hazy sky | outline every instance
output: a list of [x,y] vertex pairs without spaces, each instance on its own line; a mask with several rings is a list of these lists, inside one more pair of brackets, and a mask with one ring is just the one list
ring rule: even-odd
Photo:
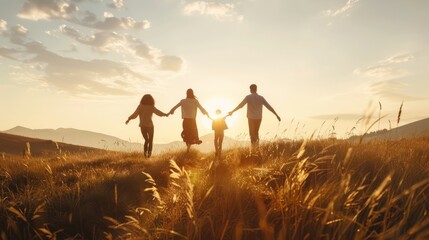
[[[274,116],[265,109],[261,132],[263,138],[283,133],[285,137],[302,137],[314,131],[329,134],[337,116],[335,132],[342,138],[359,118],[366,113],[374,111],[378,118],[379,102],[382,106],[381,115],[388,114],[381,122],[382,127],[396,126],[397,111],[403,100],[403,123],[429,117],[429,27],[429,0],[237,0],[223,1],[153,0],[0,0],[0,131],[19,125],[31,128],[49,128],[70,127],[104,133],[135,141],[142,141],[137,120],[125,125],[125,120],[135,109],[142,95],[149,93],[153,95],[160,110],[167,112],[184,97],[186,89],[193,88],[202,105],[210,111],[219,108],[226,112],[235,107],[249,92],[249,85],[256,82],[258,89],[284,120],[279,124]],[[180,110],[168,118],[154,117],[155,129],[155,142],[167,142],[180,139],[181,125]],[[236,137],[247,132],[246,112],[244,108],[229,119],[228,136]],[[209,121],[199,112],[198,121],[201,135],[211,132]]]

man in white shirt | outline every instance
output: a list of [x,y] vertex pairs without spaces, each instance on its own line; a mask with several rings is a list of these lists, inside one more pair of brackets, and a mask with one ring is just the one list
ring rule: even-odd
[[257,94],[257,86],[254,84],[250,85],[250,90],[251,94],[247,95],[239,105],[233,110],[228,114],[230,115],[247,104],[247,114],[249,129],[249,133],[251,141],[252,151],[254,151],[258,147],[259,143],[259,130],[262,119],[262,107],[265,106],[269,110],[277,117],[278,121],[281,121],[281,119],[275,111],[269,104],[261,95]]

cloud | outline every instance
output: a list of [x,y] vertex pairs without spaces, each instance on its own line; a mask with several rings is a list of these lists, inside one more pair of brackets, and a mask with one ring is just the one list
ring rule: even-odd
[[117,30],[121,29],[123,30],[127,30],[131,29],[136,30],[148,29],[151,25],[149,21],[145,20],[137,21],[131,17],[115,17],[112,13],[104,12],[104,20],[99,20],[95,14],[89,11],[86,11],[84,17],[81,19],[75,19],[72,21],[80,25],[96,29],[105,30]]
[[104,52],[114,51],[121,52],[129,53],[137,57],[143,58],[149,60],[153,60],[156,56],[156,49],[155,49],[135,38],[129,35],[125,34],[120,34],[113,32],[104,31],[98,32],[93,35],[89,36],[84,35],[74,28],[66,25],[62,25],[59,29],[62,33],[71,38],[82,44],[92,47],[95,51]]
[[[150,28],[150,22],[147,20],[138,21],[131,17],[116,17],[109,13],[104,13],[104,20],[99,20],[94,13],[87,11],[85,12],[83,17],[80,19],[75,16],[79,9],[75,3],[83,2],[82,1],[74,0],[72,4],[62,0],[26,0],[24,3],[22,8],[18,14],[18,17],[25,19],[33,20],[62,19],[88,27],[103,30],[127,30],[131,29],[136,30],[146,29]],[[123,6],[123,0],[114,0],[112,3],[115,9]]]
[[402,54],[397,54],[393,56],[386,59],[382,60],[375,64],[364,68],[359,68],[353,71],[354,73],[368,77],[377,81],[371,83],[369,87],[370,92],[374,95],[387,99],[394,101],[401,101],[405,100],[409,101],[422,100],[423,98],[416,96],[408,95],[406,90],[408,86],[403,82],[409,74],[406,69],[400,68],[401,64],[409,62],[414,59],[414,55],[407,53]]
[[213,2],[197,1],[196,2],[192,2],[185,5],[184,10],[185,15],[206,15],[212,17],[217,20],[226,21],[243,21],[243,16],[238,14],[235,10],[235,5],[233,4]]
[[323,11],[323,13],[325,16],[334,17],[345,14],[346,13],[352,9],[359,1],[360,0],[347,0],[347,3],[342,7],[338,9],[334,10],[331,9]]
[[403,54],[400,54],[389,58],[381,62],[380,64],[385,65],[389,64],[402,63],[411,61],[415,57],[411,54],[407,53]]
[[[28,69],[25,76],[29,78],[33,75],[34,81],[41,81],[46,84],[62,91],[77,95],[122,95],[134,93],[138,90],[138,86],[142,83],[147,83],[152,80],[142,74],[132,70],[127,65],[114,61],[103,59],[83,60],[61,56],[48,50],[42,43],[29,40],[26,37],[28,30],[20,24],[10,29],[8,36],[12,42],[20,47],[15,49],[9,48],[0,48],[0,56],[19,62],[24,66],[22,69]],[[19,37],[19,42],[13,39]],[[70,34],[76,34],[71,31]],[[37,73],[31,74],[33,72]]]
[[396,78],[405,76],[408,72],[406,70],[398,68],[394,65],[411,61],[414,57],[411,53],[406,53],[404,54],[399,54],[388,58],[368,67],[355,69],[354,72],[356,74],[365,75],[363,76],[378,78]]
[[183,60],[181,58],[174,56],[162,56],[160,59],[160,69],[165,71],[169,71],[178,72],[182,69],[183,64]]
[[63,19],[67,18],[71,15],[78,11],[78,7],[75,4],[66,2],[61,0],[26,0],[23,5],[17,16],[21,18],[35,21],[39,20],[56,19]]
[[403,100],[410,101],[423,100],[424,98],[414,96],[410,95],[405,92],[407,85],[402,82],[401,79],[391,79],[387,80],[384,80],[378,81],[370,85],[370,89],[373,94],[381,97],[384,98],[395,101],[405,101]]
[[9,38],[12,43],[20,45],[21,44],[25,41],[27,37],[28,29],[23,26],[19,24],[9,28],[9,30],[4,34]]
[[386,78],[403,76],[407,74],[407,71],[401,69],[397,69],[391,66],[381,65],[373,65],[375,66],[370,66],[363,69],[356,69],[353,73],[364,75],[368,77],[382,78]]
[[60,32],[82,44],[89,46],[91,46],[94,50],[98,51],[103,52],[111,51],[123,44],[123,39],[122,35],[120,35],[114,32],[100,32],[93,35],[89,36],[82,35],[79,31],[72,27],[66,25],[62,25],[60,28]]
[[102,52],[109,52],[113,51],[130,54],[135,57],[146,59],[153,65],[158,66],[159,70],[167,71],[178,72],[182,69],[183,61],[180,57],[163,55],[161,51],[145,43],[138,39],[126,34],[119,34],[114,32],[102,31],[90,36],[83,35],[77,30],[72,27],[63,24],[59,29],[62,33],[82,44],[92,47],[95,51]]
[[124,0],[113,0],[113,2],[109,4],[108,3],[108,7],[115,9],[119,9],[123,7],[124,5]]
[[13,60],[18,60],[14,55],[18,53],[18,51],[14,49],[5,48],[1,47],[0,50],[0,56],[6,58]]
[[7,21],[6,21],[2,19],[0,19],[0,32],[6,31],[7,29]]

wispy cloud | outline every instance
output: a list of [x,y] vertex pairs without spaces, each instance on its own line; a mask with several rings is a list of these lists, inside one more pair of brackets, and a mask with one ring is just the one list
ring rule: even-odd
[[381,62],[380,64],[385,65],[389,64],[402,63],[411,61],[414,57],[413,55],[409,53],[404,53],[406,54],[401,54],[393,56]]
[[82,34],[74,28],[66,25],[62,25],[59,29],[62,33],[71,38],[82,44],[92,47],[96,51],[102,52],[115,51],[119,52],[130,53],[136,56],[150,60],[155,58],[156,49],[151,47],[137,39],[129,35],[125,34],[119,34],[114,32],[104,31],[98,32],[93,35],[87,36]]
[[108,7],[115,9],[119,9],[123,7],[124,7],[124,0],[113,0],[113,2],[109,4],[108,3]]
[[114,51],[133,55],[135,57],[146,59],[153,65],[157,66],[160,70],[178,72],[182,69],[183,61],[180,57],[175,56],[163,55],[162,51],[153,47],[130,35],[124,34],[120,34],[113,32],[104,31],[96,33],[93,35],[87,36],[82,34],[77,30],[72,27],[63,24],[59,29],[62,33],[82,44],[92,47],[95,51],[102,52],[107,52]]
[[359,68],[354,70],[354,73],[360,75],[376,80],[370,84],[369,88],[371,93],[379,97],[395,101],[401,101],[405,100],[410,101],[424,99],[417,96],[413,96],[407,93],[408,85],[404,81],[409,74],[408,72],[401,64],[409,62],[414,59],[414,55],[407,53],[397,54],[393,56],[386,59],[382,60],[377,63],[364,68]]
[[28,29],[23,26],[19,24],[16,25],[11,27],[10,27],[9,31],[8,31],[4,34],[9,38],[12,43],[20,45],[21,43],[22,45],[26,38],[27,37]]
[[423,100],[424,98],[407,94],[405,91],[408,86],[399,78],[400,79],[392,79],[376,81],[376,82],[370,85],[370,89],[373,94],[383,98],[389,99],[395,101],[404,101],[404,100],[408,101]]
[[124,64],[109,60],[103,59],[83,60],[72,58],[64,57],[48,50],[42,43],[34,41],[28,39],[27,34],[28,30],[22,26],[19,25],[12,28],[7,32],[11,42],[21,48],[0,48],[0,56],[15,60],[23,65],[32,66],[37,66],[37,68],[31,67],[32,71],[36,71],[38,74],[32,74],[28,73],[27,77],[33,76],[35,81],[41,81],[62,91],[78,95],[121,95],[133,93],[138,90],[138,86],[142,83],[147,83],[151,81],[148,77],[131,69]]
[[343,6],[337,9],[331,9],[323,11],[323,13],[325,16],[334,17],[346,14],[360,1],[358,0],[347,0],[346,4]]
[[[75,1],[72,3],[60,0],[26,0],[17,16],[21,18],[35,21],[53,19],[61,19],[91,28],[103,30],[130,30],[128,29],[139,30],[150,28],[150,22],[147,20],[136,20],[131,17],[116,17],[111,13],[105,12],[102,20],[99,20],[96,14],[89,11],[79,14],[79,6],[76,4],[83,1]],[[124,2],[120,0],[116,0],[112,3],[115,7],[122,7]],[[80,17],[77,15],[83,15]]]
[[[0,58],[6,58],[16,62],[15,67],[11,66],[10,79],[28,83],[38,82],[37,86],[45,86],[76,95],[120,95],[138,92],[141,88],[154,85],[159,77],[172,76],[183,69],[184,60],[180,57],[165,53],[133,36],[131,30],[141,30],[150,28],[151,24],[148,20],[136,20],[130,16],[118,17],[107,11],[101,16],[85,9],[87,2],[100,8],[125,8],[123,0],[102,1],[98,0],[23,0],[23,4],[17,15],[20,18],[36,21],[49,20],[54,23],[59,23],[60,27],[52,30],[43,30],[43,33],[51,37],[53,41],[60,40],[66,44],[64,37],[72,39],[70,48],[62,51],[52,51],[49,46],[32,38],[38,34],[29,34],[30,29],[18,24],[10,27],[7,21],[0,18],[0,36],[8,40],[7,44],[0,47]],[[98,54],[98,57],[88,57],[77,52],[89,48]],[[123,61],[113,60],[121,55]],[[83,11],[78,7],[84,7]]]
[[115,17],[112,13],[104,12],[104,20],[99,20],[95,14],[89,11],[86,11],[83,18],[79,19],[75,18],[72,22],[88,27],[101,30],[118,30],[120,29],[127,30],[131,29],[136,30],[141,30],[150,28],[151,24],[148,20],[144,20],[138,21],[131,17]]
[[78,11],[78,7],[73,3],[69,3],[65,1],[59,0],[26,0],[23,5],[22,8],[18,14],[18,17],[25,19],[34,20],[41,20],[67,18],[71,15]]
[[243,21],[243,16],[239,14],[235,9],[235,5],[234,4],[214,2],[198,1],[194,2],[187,3],[184,7],[184,11],[185,15],[206,15],[212,17],[217,20],[224,21]]
[[396,78],[404,76],[407,74],[407,71],[396,66],[397,64],[404,63],[411,61],[415,57],[409,53],[400,54],[390,57],[375,64],[364,68],[359,68],[354,70],[354,73],[364,75],[369,77],[382,78]]
[[7,29],[7,21],[6,21],[2,19],[0,19],[0,32],[6,31]]

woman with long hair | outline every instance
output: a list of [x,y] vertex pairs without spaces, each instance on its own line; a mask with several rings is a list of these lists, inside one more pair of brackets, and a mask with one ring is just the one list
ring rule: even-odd
[[140,122],[139,127],[140,125],[141,132],[145,141],[144,146],[144,156],[147,158],[151,157],[153,145],[154,129],[154,125],[152,119],[153,113],[159,116],[163,116],[167,117],[169,114],[164,113],[156,108],[154,98],[149,94],[145,94],[142,98],[137,108],[133,114],[129,116],[128,121],[127,119],[126,124],[128,124],[130,120],[134,119],[139,115]]
[[182,122],[183,130],[181,136],[183,140],[187,146],[187,152],[189,152],[191,144],[200,144],[203,142],[199,138],[198,134],[198,130],[196,122],[197,108],[205,115],[208,116],[207,112],[201,105],[194,94],[193,89],[188,89],[186,93],[186,98],[181,100],[179,103],[170,110],[169,114],[174,114],[174,111],[179,107],[181,107],[181,111],[182,115],[183,123]]

